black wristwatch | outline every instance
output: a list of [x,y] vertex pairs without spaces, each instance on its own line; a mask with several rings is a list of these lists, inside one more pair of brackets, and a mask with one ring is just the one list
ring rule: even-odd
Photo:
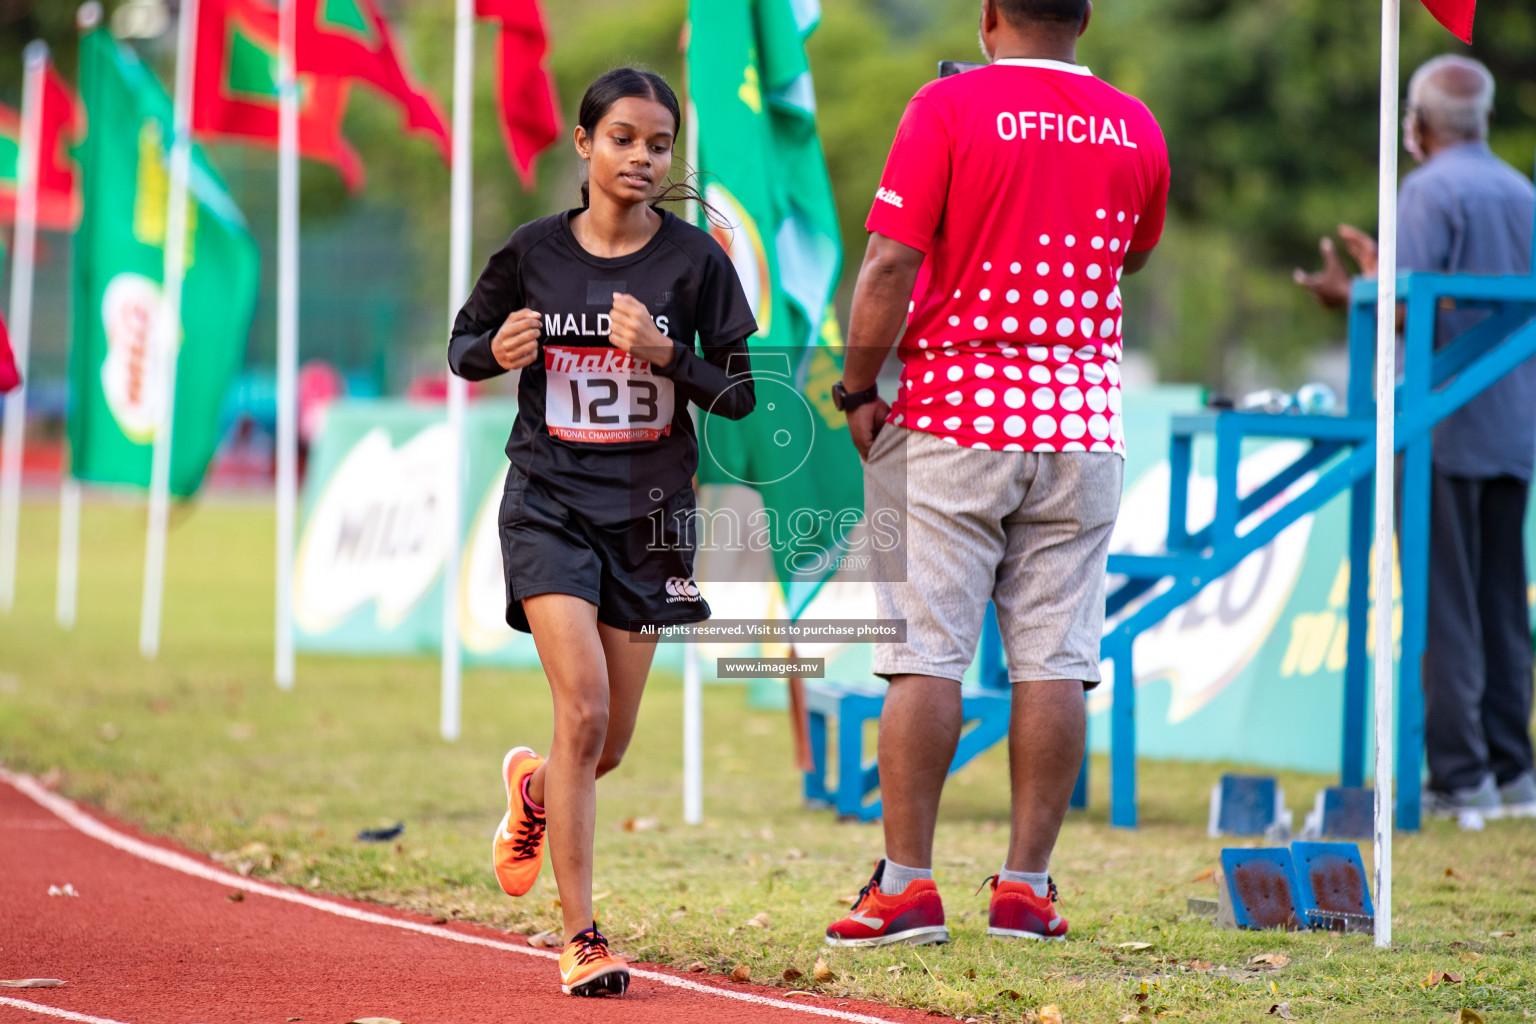
[[865,390],[857,392],[848,392],[841,380],[832,386],[832,395],[834,406],[846,414],[878,398],[878,384],[872,386]]

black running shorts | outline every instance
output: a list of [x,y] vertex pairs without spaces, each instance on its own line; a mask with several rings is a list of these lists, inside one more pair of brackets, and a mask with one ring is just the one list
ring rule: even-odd
[[510,470],[498,520],[506,585],[506,621],[515,631],[532,632],[521,602],[527,598],[550,593],[570,594],[597,605],[597,620],[612,627],[634,631],[645,625],[690,623],[709,619],[710,611],[693,578],[695,532],[691,512],[695,507],[695,495],[689,487],[665,502],[665,515],[656,519],[644,518],[609,526],[595,525],[549,496],[538,484],[515,469]]

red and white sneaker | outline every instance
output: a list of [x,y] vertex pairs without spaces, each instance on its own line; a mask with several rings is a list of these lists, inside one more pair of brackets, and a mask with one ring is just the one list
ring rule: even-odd
[[990,883],[993,891],[990,902],[988,936],[1053,941],[1063,941],[1068,931],[1069,923],[1056,912],[1055,905],[1058,899],[1058,891],[1053,881],[1048,880],[1048,896],[1038,897],[1030,885],[1012,882],[1001,882],[995,874],[982,884]]
[[888,895],[880,891],[879,885],[885,864],[883,858],[846,917],[829,926],[826,932],[826,943],[831,946],[852,947],[875,947],[896,944],[918,945],[948,942],[950,937],[945,922],[943,905],[933,880],[912,880],[901,894]]

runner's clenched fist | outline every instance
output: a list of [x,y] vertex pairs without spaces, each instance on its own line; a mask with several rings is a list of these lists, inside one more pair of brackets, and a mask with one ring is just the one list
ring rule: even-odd
[[510,314],[499,329],[492,342],[492,352],[498,364],[506,370],[519,370],[531,364],[537,356],[542,323],[542,314],[525,308]]
[[658,329],[646,306],[631,295],[614,292],[614,303],[611,313],[611,341],[614,346],[658,366],[666,366],[671,362],[674,350],[673,342]]

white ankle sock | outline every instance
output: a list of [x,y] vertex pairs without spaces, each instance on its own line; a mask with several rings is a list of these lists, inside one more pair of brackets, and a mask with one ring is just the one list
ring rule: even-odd
[[1037,897],[1044,898],[1048,895],[1049,887],[1048,872],[1022,872],[1012,871],[1004,867],[999,870],[999,881],[1030,885]]
[[881,892],[891,896],[902,893],[913,880],[931,880],[933,876],[932,870],[907,867],[886,859],[879,886]]

